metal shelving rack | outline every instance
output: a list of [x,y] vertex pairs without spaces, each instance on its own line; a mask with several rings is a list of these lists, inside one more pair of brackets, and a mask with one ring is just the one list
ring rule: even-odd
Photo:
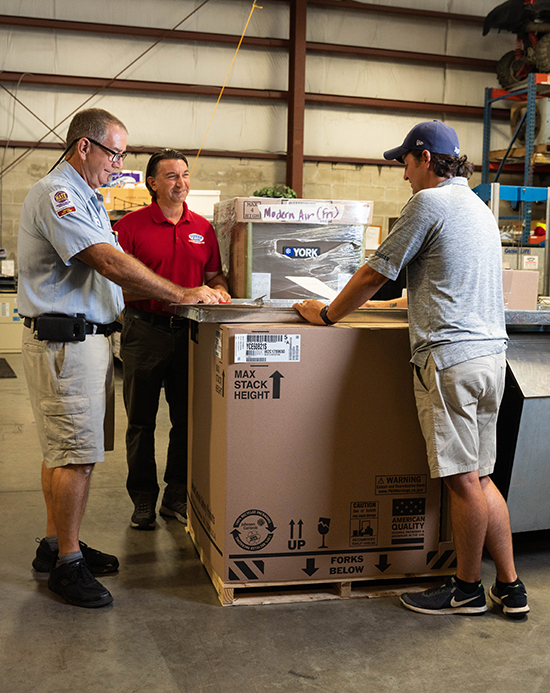
[[[534,166],[533,162],[535,133],[536,103],[537,98],[550,96],[550,74],[530,73],[526,82],[513,90],[486,88],[485,94],[483,142],[482,184],[475,189],[479,196],[487,202],[491,201],[491,189],[489,180],[490,166],[491,117],[493,104],[504,100],[527,101],[526,111],[518,124],[494,178],[493,184],[498,184],[499,178],[521,129],[525,124],[525,145],[523,186],[504,186],[499,198],[511,201],[512,209],[521,207],[522,243],[527,243],[531,227],[532,209],[532,202],[547,201],[547,188],[532,188]],[[531,189],[528,193],[527,188]]]

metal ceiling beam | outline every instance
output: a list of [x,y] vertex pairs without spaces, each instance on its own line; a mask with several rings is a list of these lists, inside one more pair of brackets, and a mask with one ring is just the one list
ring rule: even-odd
[[[0,82],[25,84],[96,89],[104,87],[110,90],[130,91],[148,93],[162,93],[188,95],[198,95],[215,97],[219,95],[220,87],[205,85],[195,85],[167,82],[158,82],[139,80],[124,80],[118,79],[114,82],[109,79],[46,74],[13,72],[0,72]],[[334,106],[374,109],[393,111],[426,112],[436,114],[451,114],[482,121],[484,113],[483,107],[427,102],[314,93],[305,93],[304,98],[306,104],[324,104]],[[225,97],[233,98],[287,101],[289,92],[280,90],[269,90],[226,87],[224,93]],[[493,109],[493,118],[503,120],[509,120],[509,111],[505,109]]]
[[303,188],[305,98],[306,46],[307,0],[290,0],[290,27],[289,78],[287,136],[286,184],[294,190],[299,198],[302,198]]
[[477,24],[482,27],[484,21],[484,17],[475,15],[470,15],[428,10],[413,8],[398,7],[359,2],[352,0],[309,0],[309,5],[327,8],[384,14],[389,14],[397,16],[404,16],[441,21],[447,21],[449,20]]
[[[163,38],[168,41],[178,41],[228,45],[238,45],[239,36],[204,32],[196,32],[176,30],[172,31],[146,27],[127,26],[63,20],[39,19],[27,17],[0,15],[0,26],[15,26],[52,31],[68,31],[156,39]],[[390,61],[404,61],[410,63],[431,63],[437,65],[454,65],[479,71],[495,72],[497,61],[460,56],[454,56],[358,46],[312,42],[306,42],[307,52],[350,55],[379,58]],[[288,50],[290,42],[286,39],[251,37],[245,37],[242,44],[249,47],[262,47],[270,49]]]
[[[165,40],[192,41],[237,45],[241,37],[225,34],[165,29],[75,21],[4,15],[0,15],[0,25],[40,29],[52,31],[54,30],[80,32],[100,34],[111,34],[121,36],[150,38],[154,39],[165,38]],[[244,36],[243,45],[258,46],[273,48],[288,48],[288,40],[273,38],[250,37]]]
[[[404,166],[396,161],[389,161],[382,159],[351,157],[304,155],[304,162],[313,163],[347,164],[358,166],[370,165],[385,166]],[[286,155],[282,153],[273,153],[225,150],[203,150],[201,152],[201,157],[245,159],[261,160],[282,161],[286,160]],[[60,151],[64,148],[61,144],[54,142],[13,141],[0,139],[0,148],[29,149],[53,150]],[[158,150],[159,146],[149,146],[145,145],[137,147],[128,146],[127,151],[132,154],[139,155],[139,154],[150,155]],[[183,150],[189,156],[197,155],[198,149]],[[481,170],[481,166],[476,166],[475,170]]]

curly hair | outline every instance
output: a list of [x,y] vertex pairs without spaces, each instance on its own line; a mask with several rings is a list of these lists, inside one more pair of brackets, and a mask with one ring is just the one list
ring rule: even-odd
[[[456,157],[454,156],[435,153],[431,153],[431,160],[433,164],[433,170],[436,175],[444,178],[461,177],[470,178],[474,171],[474,164],[467,160],[467,156]],[[411,150],[411,154],[417,162],[422,161],[422,150]]]

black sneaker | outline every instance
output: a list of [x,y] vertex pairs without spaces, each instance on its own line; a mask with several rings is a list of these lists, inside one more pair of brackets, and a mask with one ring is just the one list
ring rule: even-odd
[[174,499],[172,501],[168,498],[164,497],[160,509],[160,514],[164,516],[175,517],[180,523],[187,524],[187,503],[183,501]]
[[482,613],[487,610],[485,593],[481,583],[473,594],[465,594],[458,586],[453,575],[443,585],[418,593],[405,593],[401,595],[400,600],[405,607],[414,611],[427,614],[475,614]]
[[149,503],[137,503],[133,514],[131,518],[131,526],[139,530],[154,530],[156,517],[155,508]]
[[[90,547],[82,541],[79,542],[80,549],[89,568],[93,575],[103,575],[117,572],[119,565],[119,561],[115,556],[103,553]],[[58,552],[51,549],[46,539],[39,540],[38,537],[36,540],[39,544],[32,565],[35,570],[43,573],[50,572],[52,564],[57,558]]]
[[87,608],[96,608],[108,605],[113,602],[113,597],[107,589],[97,581],[90,571],[84,559],[78,560],[60,564],[51,570],[48,582],[49,589],[60,596],[70,604]]
[[493,602],[502,606],[503,612],[506,616],[517,619],[522,618],[530,611],[527,601],[527,596],[525,587],[519,577],[516,583],[501,590],[497,587],[496,583],[489,589],[489,594]]

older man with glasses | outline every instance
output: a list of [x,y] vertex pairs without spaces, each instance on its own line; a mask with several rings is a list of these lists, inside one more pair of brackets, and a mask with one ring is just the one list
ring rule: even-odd
[[96,463],[104,460],[103,426],[107,397],[112,385],[112,356],[108,336],[113,329],[112,324],[124,307],[122,289],[164,302],[192,302],[217,303],[223,298],[221,293],[209,287],[183,288],[159,276],[120,249],[97,187],[107,184],[110,175],[121,166],[125,155],[127,131],[123,123],[107,111],[93,108],[78,112],[69,125],[64,161],[33,186],[24,202],[20,220],[18,248],[19,280],[19,309],[25,324],[22,352],[24,368],[44,459],[42,466],[42,485],[47,511],[46,537],[40,541],[33,564],[35,571],[49,573],[48,588],[71,604],[83,607],[103,607],[113,602],[112,594],[94,577],[118,570],[118,558],[93,549],[79,541],[79,531],[87,500],[91,473]]

